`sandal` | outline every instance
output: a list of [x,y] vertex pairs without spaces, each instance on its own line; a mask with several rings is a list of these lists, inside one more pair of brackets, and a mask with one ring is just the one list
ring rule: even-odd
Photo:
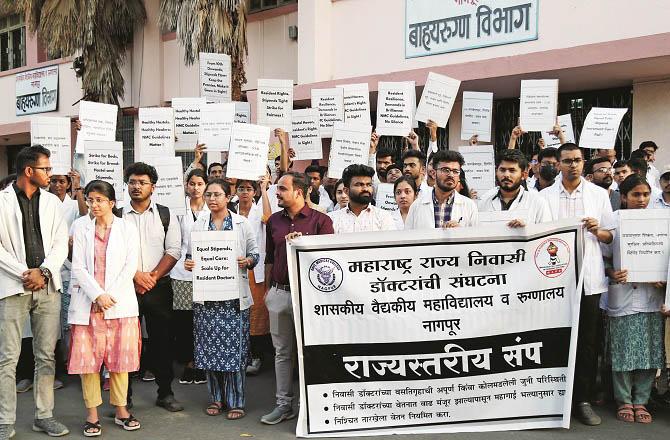
[[648,424],[652,422],[652,418],[651,414],[647,411],[646,407],[642,405],[642,406],[633,406],[634,414],[634,418],[635,422],[644,424]]
[[91,422],[86,421],[83,428],[83,435],[86,437],[93,437],[100,436],[102,432],[100,422],[98,421],[93,423]]
[[205,409],[205,413],[210,416],[217,416],[222,414],[223,412],[223,408],[222,404],[218,403],[212,403]]
[[616,415],[616,418],[621,421],[629,423],[633,423],[635,421],[634,417],[634,413],[632,405],[625,404],[618,407]]
[[121,426],[124,430],[128,431],[132,431],[137,430],[141,428],[141,423],[131,414],[126,418],[121,418],[115,417],[115,424]]
[[231,409],[227,414],[227,419],[230,420],[237,420],[243,418],[246,414],[244,410],[239,408],[237,409]]

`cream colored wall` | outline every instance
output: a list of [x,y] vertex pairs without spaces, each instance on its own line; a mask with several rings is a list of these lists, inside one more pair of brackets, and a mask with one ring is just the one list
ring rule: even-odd
[[10,174],[8,170],[7,155],[7,148],[4,146],[0,146],[0,178],[2,178]]
[[[300,3],[299,14],[301,45],[311,45],[313,41],[323,43],[321,47],[311,50],[300,50],[300,84],[304,83],[384,73],[442,65],[447,65],[576,46],[668,32],[667,19],[670,15],[670,3],[665,0],[648,0],[644,2],[634,3],[627,0],[540,0],[539,39],[534,41],[450,53],[410,59],[404,59],[405,0],[313,0]],[[314,61],[325,54],[329,58],[330,69],[322,69],[325,64]]]
[[668,128],[670,124],[670,78],[666,80],[633,84],[633,113],[632,130],[633,138],[632,145],[634,149],[638,147],[640,143],[646,140],[653,140],[659,147],[656,156],[656,167],[660,170],[665,165],[670,163],[670,132]]

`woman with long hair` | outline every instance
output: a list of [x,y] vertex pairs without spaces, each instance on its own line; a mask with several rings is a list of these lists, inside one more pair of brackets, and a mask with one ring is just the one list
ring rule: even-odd
[[138,267],[139,255],[139,235],[134,225],[115,215],[115,192],[113,186],[103,181],[92,181],[87,185],[85,196],[93,219],[75,230],[73,238],[72,272],[77,284],[71,287],[71,299],[68,315],[68,322],[71,326],[71,344],[68,373],[81,375],[83,397],[87,412],[83,433],[87,437],[99,436],[102,432],[96,408],[101,405],[100,370],[103,364],[110,373],[110,403],[116,407],[114,423],[129,431],[140,429],[140,422],[127,411],[128,373],[139,370],[141,343],[138,305],[133,280]]
[[[210,398],[210,405],[205,409],[208,415],[215,416],[227,411],[227,419],[234,420],[244,417],[246,369],[249,355],[250,323],[250,313],[249,309],[253,302],[248,281],[247,271],[253,269],[259,261],[259,253],[252,227],[247,219],[230,211],[227,206],[231,196],[230,184],[220,179],[213,179],[208,182],[205,191],[205,200],[210,210],[210,214],[201,216],[193,227],[192,231],[233,231],[237,233],[238,250],[240,254],[237,259],[239,275],[239,299],[223,301],[206,301],[202,303],[194,303],[194,313],[195,367],[205,370]],[[186,269],[192,271],[195,267],[195,262],[191,259],[187,259],[184,265]]]

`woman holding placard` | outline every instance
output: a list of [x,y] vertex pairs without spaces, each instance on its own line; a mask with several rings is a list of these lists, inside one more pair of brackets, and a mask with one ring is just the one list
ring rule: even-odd
[[410,207],[417,197],[417,189],[415,179],[404,176],[394,181],[394,195],[396,203],[398,206],[398,210],[391,212],[398,230],[403,230],[404,226]]
[[[651,423],[652,418],[646,407],[656,375],[656,370],[665,368],[664,343],[664,318],[660,311],[664,298],[664,283],[633,283],[627,281],[627,270],[623,268],[613,268],[613,261],[619,261],[620,243],[619,231],[615,230],[613,242],[608,245],[602,245],[606,264],[606,273],[610,280],[607,294],[608,338],[611,359],[614,396],[618,404],[617,419],[626,422]],[[622,209],[646,209],[650,201],[651,189],[647,181],[638,175],[634,174],[625,179],[619,187],[622,203]],[[618,217],[618,211],[613,214]]]
[[[200,216],[193,227],[192,231],[236,231],[239,256],[237,260],[239,275],[239,299],[224,301],[206,301],[202,303],[194,303],[195,368],[205,369],[211,404],[205,409],[208,415],[219,415],[225,411],[229,420],[234,420],[244,417],[246,368],[248,363],[250,334],[250,307],[253,303],[249,285],[247,271],[254,268],[259,260],[259,252],[252,227],[247,219],[228,210],[228,203],[231,196],[231,189],[228,183],[219,179],[213,179],[206,185],[204,197],[211,214]],[[195,262],[188,258],[183,266],[191,272],[195,267]]]
[[77,282],[71,286],[71,300],[68,312],[68,322],[71,326],[71,342],[68,373],[81,375],[84,402],[87,409],[87,416],[83,434],[88,437],[102,435],[96,407],[102,404],[100,381],[100,370],[103,363],[110,372],[110,403],[116,407],[115,423],[128,431],[140,429],[140,423],[127,410],[128,373],[139,370],[141,343],[138,307],[133,280],[139,262],[139,235],[134,225],[114,215],[115,193],[113,186],[106,182],[96,180],[87,184],[85,197],[94,219],[73,232],[72,273]]
[[178,217],[181,229],[182,243],[181,261],[176,264],[170,273],[174,295],[173,296],[173,319],[175,330],[175,355],[176,361],[185,365],[182,375],[179,380],[179,384],[206,383],[205,373],[194,368],[193,309],[193,292],[192,273],[184,269],[184,263],[189,252],[191,231],[196,221],[201,214],[205,215],[209,212],[204,199],[204,193],[207,182],[207,177],[204,171],[200,169],[193,169],[188,173],[186,181],[186,214]]

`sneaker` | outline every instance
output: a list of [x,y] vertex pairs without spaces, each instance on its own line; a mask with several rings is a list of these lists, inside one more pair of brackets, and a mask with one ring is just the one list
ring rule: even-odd
[[150,382],[155,380],[155,376],[151,371],[147,370],[142,377],[141,380],[145,382]]
[[0,424],[0,440],[7,440],[13,438],[15,435],[14,425],[12,424]]
[[64,383],[60,380],[58,379],[54,379],[54,382],[53,389],[56,390],[60,389],[64,387]]
[[296,415],[290,407],[285,407],[277,406],[272,412],[261,417],[260,421],[265,424],[270,425],[275,425],[285,420],[289,420],[295,417]]
[[66,435],[70,432],[69,431],[66,426],[59,422],[55,418],[51,417],[50,418],[40,419],[34,419],[32,430],[38,432],[44,432],[53,437],[58,437]]
[[261,368],[262,364],[262,362],[260,358],[253,358],[251,362],[251,364],[246,367],[246,373],[249,375],[257,375],[259,372]]
[[185,368],[181,377],[179,380],[180,385],[181,384],[192,384],[194,379],[194,371],[192,368],[186,367]]
[[171,412],[178,412],[183,410],[184,408],[174,397],[172,394],[164,398],[160,398],[156,400],[156,405],[165,409]]
[[585,425],[590,426],[596,426],[602,423],[601,417],[597,415],[588,402],[580,402],[573,407],[573,412],[579,421]]
[[103,382],[103,383],[102,387],[103,391],[109,391],[111,387],[110,383],[110,379],[109,378],[105,378]]
[[205,384],[207,383],[207,379],[204,370],[199,369],[195,369],[194,372],[194,384]]
[[16,392],[19,393],[24,393],[31,390],[33,386],[33,384],[32,380],[28,379],[22,379],[17,383],[16,388]]

